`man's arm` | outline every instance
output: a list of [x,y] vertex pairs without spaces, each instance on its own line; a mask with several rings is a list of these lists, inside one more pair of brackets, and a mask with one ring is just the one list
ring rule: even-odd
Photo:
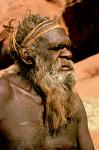
[[78,104],[79,102],[78,107],[79,107],[78,110],[78,140],[79,146],[81,150],[95,150],[93,145],[91,137],[88,129],[88,125],[87,116],[83,105],[81,101],[79,95],[77,99],[78,99]]

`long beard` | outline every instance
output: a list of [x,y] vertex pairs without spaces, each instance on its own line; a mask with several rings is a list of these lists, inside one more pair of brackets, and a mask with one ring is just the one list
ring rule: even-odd
[[[74,77],[70,71],[68,73],[68,71],[64,73],[58,71],[61,65],[61,61],[60,60],[53,63],[49,63],[49,65],[47,65],[47,61],[45,64],[44,60],[40,59],[38,59],[39,69],[38,70],[36,73],[35,77],[35,82],[41,89],[46,96],[45,105],[46,105],[45,110],[46,108],[46,117],[45,122],[48,127],[50,130],[50,132],[54,132],[53,131],[58,129],[63,126],[68,124],[68,120],[72,115],[72,102],[70,97],[72,92],[72,88],[73,88],[75,82]],[[69,62],[68,60],[68,65],[71,65],[71,61]],[[49,68],[47,67],[50,66]]]

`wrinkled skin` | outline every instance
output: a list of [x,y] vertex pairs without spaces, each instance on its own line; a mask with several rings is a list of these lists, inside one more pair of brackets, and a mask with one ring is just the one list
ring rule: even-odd
[[[42,96],[37,92],[32,88],[23,80],[22,80],[20,76],[14,74],[3,78],[0,81],[0,149],[5,150],[3,149],[10,150],[94,150],[91,138],[88,130],[86,114],[82,103],[78,95],[72,91],[72,86],[74,86],[74,82],[68,85],[70,94],[70,98],[73,102],[73,108],[75,109],[70,120],[68,120],[68,124],[58,129],[56,134],[50,135],[48,127],[44,123],[44,106]],[[65,43],[66,37],[64,30],[60,29],[55,29],[43,34],[42,33],[41,41],[39,45],[41,51],[38,50],[39,56],[41,52],[41,56],[46,63],[47,67],[45,65],[45,70],[49,72],[53,66],[52,64],[57,61],[60,60],[61,63],[59,63],[60,67],[56,67],[57,69],[57,74],[59,74],[59,80],[63,80],[64,76],[68,76],[69,73],[72,77],[73,69],[67,62],[71,60],[71,53],[63,43]],[[36,70],[36,75],[41,73],[41,78],[39,78],[39,82],[43,76],[43,68],[41,71],[39,65]],[[23,52],[22,56],[23,62],[27,63]],[[55,48],[57,44],[62,45],[59,49]],[[42,40],[46,38],[45,42],[44,44]],[[36,57],[36,64],[38,59]],[[69,80],[72,81],[73,79]]]

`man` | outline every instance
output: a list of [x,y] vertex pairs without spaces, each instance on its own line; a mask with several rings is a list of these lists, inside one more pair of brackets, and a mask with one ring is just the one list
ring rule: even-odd
[[72,91],[75,84],[74,73],[73,67],[71,59],[72,55],[69,50],[71,47],[71,43],[63,28],[54,21],[46,17],[40,17],[39,15],[35,15],[29,14],[20,22],[18,26],[12,34],[10,38],[9,47],[10,48],[9,52],[14,60],[18,67],[15,73],[6,76],[1,78],[0,83],[0,150],[53,150],[94,150],[91,138],[88,131],[86,114],[82,103],[78,95]]

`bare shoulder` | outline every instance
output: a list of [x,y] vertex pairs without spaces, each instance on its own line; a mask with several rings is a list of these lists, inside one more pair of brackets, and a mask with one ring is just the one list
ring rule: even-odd
[[76,106],[74,106],[76,110],[78,120],[80,121],[82,118],[87,119],[86,112],[82,101],[78,93],[74,93],[74,98],[75,100],[74,105]]
[[10,98],[12,89],[9,81],[7,78],[0,78],[0,101],[2,98],[6,99]]
[[11,100],[12,92],[12,88],[11,88],[9,80],[6,79],[8,78],[0,78],[0,122],[3,118],[4,120],[6,109],[8,106],[9,101]]
[[0,119],[1,117],[2,111],[3,113],[5,109],[11,99],[12,93],[12,88],[8,79],[6,78],[0,78]]

